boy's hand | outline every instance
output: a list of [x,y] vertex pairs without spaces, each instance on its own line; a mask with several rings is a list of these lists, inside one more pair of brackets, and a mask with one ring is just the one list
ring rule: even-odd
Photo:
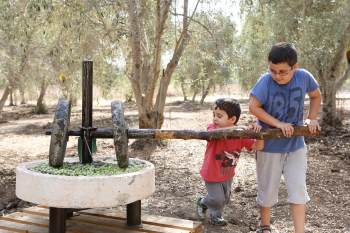
[[305,123],[308,127],[310,132],[314,134],[315,132],[316,134],[316,132],[321,130],[321,128],[317,119],[313,120],[309,119],[307,119],[306,118]]
[[225,156],[230,159],[234,159],[240,156],[237,155],[239,154],[237,153],[230,153],[226,151],[224,151]]
[[280,129],[281,129],[284,136],[287,137],[291,137],[293,135],[294,131],[294,127],[290,123],[280,122],[275,126]]
[[261,125],[254,123],[255,124],[250,124],[248,127],[249,130],[252,130],[257,133],[261,131],[262,127]]

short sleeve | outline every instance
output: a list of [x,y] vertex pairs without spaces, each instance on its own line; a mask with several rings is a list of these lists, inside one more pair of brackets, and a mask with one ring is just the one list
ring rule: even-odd
[[312,74],[306,70],[304,70],[305,72],[306,86],[307,84],[306,91],[307,93],[311,92],[319,88],[319,84],[318,83]]
[[268,74],[265,74],[261,76],[255,85],[252,89],[250,94],[256,98],[262,105],[266,104],[267,100],[267,92],[269,76]]

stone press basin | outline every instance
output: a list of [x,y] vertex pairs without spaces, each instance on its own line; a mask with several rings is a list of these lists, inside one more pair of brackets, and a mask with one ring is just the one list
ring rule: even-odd
[[[45,174],[30,170],[32,168],[44,162],[43,160],[24,163],[20,164],[16,169],[16,194],[18,198],[32,203],[59,208],[87,208],[110,207],[127,204],[144,199],[152,195],[155,190],[155,172],[154,165],[147,161],[136,159],[130,159],[131,162],[143,163],[145,165],[141,170],[134,172],[116,175],[100,176],[65,176]],[[64,161],[72,162],[76,162],[76,159],[68,158]]]

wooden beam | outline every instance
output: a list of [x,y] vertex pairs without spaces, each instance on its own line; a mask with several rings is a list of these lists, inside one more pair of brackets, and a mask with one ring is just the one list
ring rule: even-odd
[[[183,130],[172,130],[150,129],[129,129],[128,134],[129,138],[143,138],[166,139],[188,139],[211,140],[223,139],[244,138],[267,139],[278,138],[284,138],[282,131],[279,129],[265,129],[258,133],[253,132],[255,131],[235,128],[231,129],[220,129],[213,131],[205,131]],[[315,136],[319,135],[319,131],[317,134],[311,134],[309,131],[307,126],[294,126],[294,132],[293,136]]]
[[[141,139],[182,139],[186,140],[190,139],[207,140],[225,139],[242,138],[268,139],[279,138],[284,138],[281,129],[265,129],[258,133],[256,133],[250,130],[246,130],[235,128],[231,129],[224,129],[212,131],[179,130],[150,129],[127,129],[128,138]],[[91,131],[92,137],[99,138],[113,138],[113,130],[110,128],[97,128],[96,131]],[[313,137],[317,136],[321,133],[312,134],[310,133],[307,126],[295,126],[293,136],[300,136]],[[79,130],[69,130],[69,136],[81,136],[81,131]],[[47,131],[46,134],[50,135],[52,131]]]

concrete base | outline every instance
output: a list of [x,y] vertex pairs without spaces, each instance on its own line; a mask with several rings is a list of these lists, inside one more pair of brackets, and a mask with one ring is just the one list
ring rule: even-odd
[[[16,169],[16,194],[18,198],[32,203],[59,208],[86,208],[109,207],[128,204],[140,200],[144,199],[152,195],[155,190],[155,170],[153,164],[143,160],[135,159],[130,159],[130,162],[144,163],[146,166],[141,170],[136,172],[110,176],[61,176],[38,173],[28,169],[45,161],[44,160],[25,163],[20,164]],[[64,161],[71,162],[76,162],[76,159],[68,158]]]

